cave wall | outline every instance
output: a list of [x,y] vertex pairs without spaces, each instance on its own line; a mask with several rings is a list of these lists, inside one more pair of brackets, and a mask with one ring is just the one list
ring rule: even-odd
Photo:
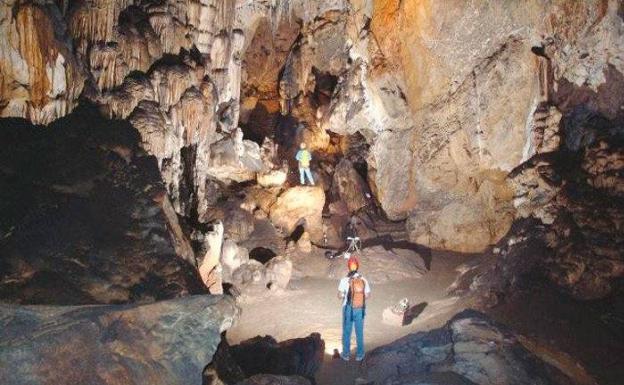
[[[72,111],[81,96],[99,105],[102,113],[112,118],[128,119],[140,133],[144,149],[156,157],[176,212],[205,222],[209,199],[207,190],[214,182],[235,183],[252,180],[268,167],[257,144],[244,138],[239,126],[249,125],[249,119],[266,120],[264,131],[273,126],[280,113],[301,123],[289,145],[305,139],[315,151],[330,151],[332,135],[363,135],[369,147],[367,156],[368,184],[390,220],[405,221],[411,240],[431,247],[468,252],[480,251],[502,238],[516,217],[524,215],[508,173],[534,155],[559,149],[559,122],[572,105],[584,104],[614,119],[621,115],[621,98],[609,80],[623,74],[621,0],[493,2],[368,0],[287,1],[205,0],[166,1],[96,0],[69,3],[48,1],[28,2],[16,0],[3,3],[0,26],[8,37],[0,43],[0,115],[25,117],[36,123],[48,123]],[[338,79],[327,103],[313,103],[319,75]]]
[[[562,83],[593,90],[594,95],[585,97],[584,103],[622,106],[618,93],[597,91],[606,83],[609,71],[621,72],[622,19],[618,14],[621,1],[556,2],[534,1],[473,2],[396,1],[372,2],[370,34],[360,34],[349,53],[355,62],[333,103],[326,129],[338,132],[364,131],[372,146],[369,155],[369,180],[388,218],[395,220],[406,219],[411,240],[433,247],[468,252],[482,251],[486,245],[494,243],[506,233],[517,214],[512,202],[515,194],[506,175],[536,153],[557,150],[562,104],[558,97]],[[610,101],[590,102],[596,98]]]

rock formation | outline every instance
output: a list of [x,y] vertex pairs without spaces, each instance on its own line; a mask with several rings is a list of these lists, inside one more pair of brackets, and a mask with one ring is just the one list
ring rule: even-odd
[[511,384],[595,384],[594,380],[586,373],[582,367],[572,366],[564,359],[559,360],[556,355],[540,357],[537,349],[535,353],[530,350],[532,346],[526,339],[513,333],[480,313],[469,310],[457,315],[441,328],[426,332],[409,335],[388,345],[375,349],[367,355],[366,362],[369,380],[381,384],[495,384],[500,383]]
[[[496,305],[535,273],[578,301],[608,298],[624,277],[623,240],[624,14],[622,0],[441,1],[437,0],[130,0],[38,1],[6,0],[0,4],[0,184],[0,299],[9,303],[59,305],[144,303],[208,292],[273,295],[287,289],[294,269],[288,251],[315,258],[320,247],[342,248],[350,230],[369,240],[360,257],[371,282],[386,282],[425,274],[428,266],[415,250],[438,249],[480,254],[464,266],[452,292],[469,296],[484,307]],[[16,383],[54,381],[48,366],[56,358],[27,348],[8,322],[22,319],[37,343],[56,345],[70,325],[105,337],[57,349],[71,360],[76,354],[100,352],[107,367],[70,378],[67,382],[114,383],[118,381],[187,382],[186,369],[197,375],[210,359],[220,328],[196,311],[199,302],[208,301],[210,311],[230,300],[190,298],[138,307],[61,309],[5,307],[8,339],[44,365],[17,379],[18,372],[5,373]],[[464,313],[431,334],[412,336],[368,358],[376,380],[391,383],[494,383],[498,374],[508,382],[565,383],[565,370],[551,367],[522,347],[519,338],[476,313]],[[311,380],[323,349],[317,337],[301,352],[297,343],[276,354],[276,341],[264,340],[257,344],[287,368],[274,374],[302,374]],[[209,345],[178,355],[161,348],[173,331],[166,310],[191,323],[209,324]],[[303,141],[312,152],[315,187],[297,186],[295,152]],[[306,382],[298,378],[253,376],[246,383]],[[0,349],[7,361],[24,371],[16,350]],[[115,349],[132,352],[127,365],[112,362]],[[332,261],[328,272],[331,277],[343,276],[344,261]],[[132,320],[167,329],[155,338]],[[410,250],[383,248],[379,243],[410,242]],[[241,365],[247,376],[260,373],[250,358]],[[154,364],[159,358],[174,366],[163,368]],[[125,333],[141,342],[133,346]]]
[[289,234],[293,232],[298,225],[303,225],[313,242],[321,242],[323,237],[322,230],[322,211],[325,204],[325,195],[322,189],[318,187],[305,187],[300,186],[290,188],[281,194],[270,210],[270,217],[275,226],[282,229]]
[[2,256],[0,294],[2,301],[29,304],[62,304],[66,305],[147,301],[205,292],[196,270],[194,253],[170,204],[154,158],[143,154],[137,144],[136,132],[126,123],[103,120],[91,109],[85,107],[43,129],[19,120],[3,121],[0,140],[9,150],[0,155],[0,179],[2,186],[2,211],[0,252]]
[[[558,149],[558,123],[572,101],[579,100],[613,120],[619,113],[622,100],[608,83],[622,74],[622,31],[617,0],[593,0],[569,6],[566,1],[548,2],[541,0],[491,6],[487,1],[475,1],[468,6],[427,1],[405,3],[397,0],[257,1],[216,0],[171,2],[95,1],[72,4],[45,2],[34,5],[15,0],[4,5],[6,40],[2,47],[2,116],[22,116],[44,124],[72,111],[81,92],[111,117],[129,119],[141,134],[143,147],[156,157],[176,212],[208,222],[209,186],[215,179],[226,184],[256,179],[264,186],[281,186],[285,175],[261,162],[257,146],[243,135],[259,142],[274,137],[282,154],[290,158],[293,144],[306,140],[313,151],[330,154],[340,151],[331,135],[362,135],[370,148],[365,156],[369,186],[390,220],[406,220],[411,240],[433,247],[470,252],[480,251],[504,237],[516,215],[507,173],[535,154]],[[365,204],[362,198],[348,199],[351,211]],[[13,4],[16,17],[9,17]]]
[[7,305],[0,305],[1,332],[0,355],[3,364],[0,368],[0,375],[6,385],[75,383],[116,385],[121,384],[145,384],[200,383],[202,370],[211,359],[219,344],[221,332],[230,327],[238,316],[239,311],[232,300],[224,297],[196,296],[144,305],[69,307],[30,307]]
[[318,333],[314,333],[307,337],[288,340],[279,343],[271,337],[257,337],[243,342],[230,348],[231,355],[241,368],[247,377],[262,373],[279,375],[300,376],[313,379],[322,362],[325,347],[324,342]]

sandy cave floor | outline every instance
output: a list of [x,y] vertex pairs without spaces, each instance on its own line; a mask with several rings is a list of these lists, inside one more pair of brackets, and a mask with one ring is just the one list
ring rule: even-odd
[[[229,344],[235,344],[258,335],[270,335],[279,341],[306,336],[314,332],[319,332],[324,340],[326,347],[326,355],[324,364],[317,374],[317,383],[325,385],[340,384],[353,384],[354,379],[365,376],[364,369],[355,360],[348,363],[331,358],[334,349],[341,349],[341,305],[337,295],[337,280],[322,278],[321,273],[329,264],[323,256],[313,255],[305,257],[298,256],[294,258],[300,270],[309,271],[311,275],[292,280],[290,289],[276,297],[254,299],[241,302],[242,314],[238,323],[226,333]],[[446,290],[453,282],[457,274],[456,267],[465,261],[466,257],[449,253],[434,253],[431,260],[430,271],[421,278],[371,285],[371,297],[367,304],[367,314],[365,322],[365,345],[367,351],[395,340],[410,333],[428,330],[442,325],[453,315],[464,307],[461,300],[446,296]],[[403,327],[387,325],[382,322],[382,313],[385,308],[394,304],[406,296],[412,305],[427,303],[423,311],[410,325]],[[360,270],[366,276],[366,269],[364,265]],[[355,349],[355,335],[351,348]]]

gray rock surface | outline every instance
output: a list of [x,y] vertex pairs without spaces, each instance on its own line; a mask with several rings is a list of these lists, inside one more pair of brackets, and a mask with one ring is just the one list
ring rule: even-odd
[[577,384],[576,379],[570,377],[550,364],[556,362],[556,357],[551,357],[549,363],[527,349],[513,332],[487,318],[484,314],[471,310],[466,310],[456,315],[443,328],[409,335],[390,344],[375,349],[368,354],[366,360],[368,379],[376,384],[451,384],[456,385],[471,384],[488,385],[501,384],[516,385]]
[[146,384],[201,383],[201,371],[211,360],[221,339],[220,334],[234,323],[240,311],[231,298],[216,296],[195,296],[143,305],[116,305],[65,307],[0,305],[0,376],[5,384],[11,385],[82,384],[131,385]]

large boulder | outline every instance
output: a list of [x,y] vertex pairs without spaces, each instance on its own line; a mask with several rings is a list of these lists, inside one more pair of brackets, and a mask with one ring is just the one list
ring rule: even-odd
[[274,292],[286,289],[292,277],[293,263],[288,257],[276,256],[267,261],[264,265],[256,260],[250,259],[246,262],[242,264],[231,273],[230,282],[237,288],[238,292],[246,297],[253,297],[267,295]]
[[221,333],[233,325],[240,312],[231,298],[212,296],[195,296],[143,305],[120,305],[64,307],[0,305],[0,362],[0,376],[6,385],[87,384],[121,385],[192,383],[201,383],[201,371],[211,360],[221,339]]
[[237,345],[231,347],[231,355],[241,368],[247,377],[258,374],[297,375],[312,379],[322,363],[325,345],[319,333],[314,333],[304,338],[299,338],[278,342],[270,336],[260,337],[260,336],[244,341]]
[[289,189],[282,193],[274,204],[270,207],[270,218],[275,226],[281,228],[289,234],[293,232],[298,225],[303,225],[305,229],[309,234],[312,242],[317,243],[321,243],[323,238],[322,219],[322,213],[325,203],[325,193],[321,187],[296,186]]
[[271,289],[286,289],[292,276],[293,264],[291,260],[285,257],[278,256],[273,258],[265,264],[266,272],[267,285],[269,285]]
[[411,241],[433,248],[451,250],[461,252],[481,252],[486,246],[497,243],[508,231],[514,219],[514,209],[510,201],[512,194],[506,183],[499,180],[486,180],[477,188],[473,197],[466,197],[454,199],[446,199],[442,202],[437,202],[430,205],[425,205],[414,211],[408,219],[406,224],[409,236]]
[[532,345],[503,326],[494,322],[483,314],[472,310],[466,310],[452,318],[446,325],[439,329],[409,335],[390,344],[375,349],[368,354],[366,360],[368,379],[377,384],[478,384],[482,385],[499,384],[517,385],[532,384],[539,385],[572,384],[588,384],[595,383],[581,367],[568,367],[557,360],[557,355],[553,354],[543,357],[539,356],[540,351],[533,352],[529,350]]

